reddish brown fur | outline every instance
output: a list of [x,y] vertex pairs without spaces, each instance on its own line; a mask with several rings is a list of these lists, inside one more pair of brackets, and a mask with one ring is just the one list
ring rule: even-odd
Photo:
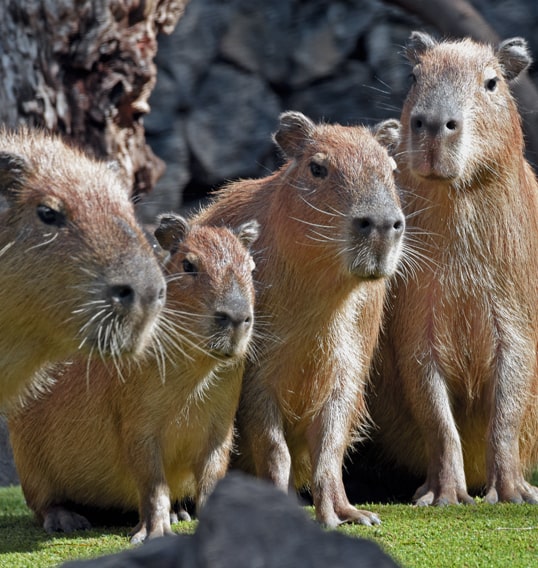
[[111,168],[91,160],[78,151],[42,132],[22,129],[18,132],[0,131],[0,194],[3,200],[0,212],[0,327],[0,401],[4,401],[18,391],[38,369],[47,363],[63,359],[80,349],[102,355],[140,352],[148,343],[156,317],[164,302],[165,282],[152,250],[135,220],[133,208],[127,191]]
[[415,83],[411,88],[401,114],[402,136],[398,157],[400,186],[409,192],[407,210],[415,230],[415,244],[422,257],[413,278],[397,281],[382,351],[381,374],[378,378],[372,413],[378,424],[382,445],[398,462],[427,477],[415,496],[419,505],[471,502],[467,488],[485,488],[487,501],[538,502],[538,490],[525,481],[524,475],[537,461],[538,405],[537,345],[538,328],[538,185],[529,164],[525,161],[519,115],[507,82],[518,75],[530,62],[524,41],[518,38],[502,43],[497,50],[468,40],[437,43],[425,34],[414,33],[407,51],[414,68]]
[[54,374],[55,383],[49,392],[13,411],[9,420],[14,456],[27,503],[44,522],[45,529],[69,531],[89,526],[86,519],[67,509],[67,502],[98,507],[119,507],[129,510],[139,509],[140,523],[133,532],[133,542],[170,533],[170,500],[193,496],[200,508],[216,482],[226,472],[232,440],[233,421],[239,398],[244,357],[252,330],[254,292],[251,272],[254,264],[245,246],[256,237],[257,225],[246,224],[239,228],[236,235],[226,228],[189,226],[178,217],[167,215],[156,232],[161,243],[172,251],[167,265],[168,297],[162,324],[167,361],[152,357],[139,364],[118,370],[95,359],[87,369],[84,359],[62,365]]
[[[263,179],[242,181],[228,185],[198,217],[204,222],[239,223],[255,215],[262,228],[254,252],[257,268],[257,318],[260,340],[256,346],[257,355],[247,366],[238,418],[239,438],[242,465],[273,481],[279,487],[310,485],[318,519],[331,526],[350,520],[368,524],[379,521],[371,512],[354,509],[347,500],[341,478],[342,459],[356,429],[366,421],[363,389],[369,363],[376,341],[384,297],[386,279],[396,268],[404,224],[392,176],[393,161],[367,128],[313,123],[300,113],[284,113],[275,139],[288,159],[280,170]],[[383,140],[398,127],[396,120],[379,128],[377,136]]]

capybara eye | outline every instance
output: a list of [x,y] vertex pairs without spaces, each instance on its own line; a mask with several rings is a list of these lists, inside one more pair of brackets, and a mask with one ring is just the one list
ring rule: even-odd
[[486,81],[486,89],[491,92],[495,91],[496,88],[498,83],[499,79],[498,77],[494,77],[489,79]]
[[42,204],[37,206],[37,214],[42,222],[48,225],[53,225],[59,227],[63,227],[66,223],[66,219],[65,214],[52,208]]
[[417,81],[415,73],[411,72],[408,77],[409,79],[413,84],[417,82]]
[[195,265],[193,263],[186,259],[184,259],[182,263],[183,269],[185,273],[191,273],[193,274],[197,272],[196,269]]
[[328,175],[328,171],[326,167],[313,161],[311,162],[310,163],[310,170],[313,176],[319,178],[324,178]]

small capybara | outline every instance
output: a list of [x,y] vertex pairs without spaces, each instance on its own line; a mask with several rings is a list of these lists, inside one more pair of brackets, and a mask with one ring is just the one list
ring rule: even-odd
[[399,121],[386,121],[373,132],[366,127],[316,124],[299,112],[284,112],[274,139],[286,157],[285,165],[264,179],[239,181],[226,186],[198,216],[199,222],[237,225],[255,216],[260,224],[260,236],[252,248],[256,266],[256,323],[255,357],[248,358],[237,419],[239,466],[271,481],[285,491],[289,486],[310,487],[318,519],[330,527],[348,521],[368,524],[380,522],[374,513],[355,509],[348,501],[342,481],[342,461],[357,430],[365,421],[364,386],[381,319],[387,279],[397,269],[405,223],[393,177],[394,161],[378,140],[390,146],[399,135]]
[[111,167],[93,160],[56,138],[39,130],[21,129],[13,132],[0,128],[0,291],[2,298],[0,313],[0,402],[4,402],[18,392],[40,368],[48,363],[61,360],[79,350],[87,354],[117,358],[123,353],[140,353],[150,341],[158,315],[165,301],[165,281],[154,253],[136,222],[128,191]]
[[538,502],[538,490],[526,481],[524,475],[537,460],[538,408],[537,342],[538,338],[538,185],[526,159],[519,115],[508,86],[532,61],[523,38],[508,39],[495,48],[468,40],[438,42],[425,33],[413,32],[405,53],[413,66],[411,86],[401,114],[402,134],[397,157],[399,172],[397,180],[407,198],[406,209],[413,226],[410,239],[415,248],[415,273],[395,283],[384,337],[381,342],[379,370],[371,412],[379,427],[380,445],[397,462],[426,477],[414,496],[418,505],[472,503],[470,491],[485,491],[485,501]]
[[239,400],[244,358],[252,334],[254,301],[253,261],[246,247],[257,237],[258,228],[255,220],[242,224],[235,230],[192,225],[178,215],[162,215],[156,234],[159,243],[171,253],[166,265],[168,296],[162,317],[161,332],[162,352],[136,363],[117,368],[97,359],[88,363],[81,359],[57,367],[52,375],[54,382],[49,391],[10,411],[9,424],[15,461],[26,501],[48,531],[69,531],[89,527],[89,521],[75,511],[71,505],[139,510],[140,522],[132,533],[132,543],[170,533],[170,501],[194,496],[198,508],[202,506],[217,480],[225,474],[231,449],[234,417]]

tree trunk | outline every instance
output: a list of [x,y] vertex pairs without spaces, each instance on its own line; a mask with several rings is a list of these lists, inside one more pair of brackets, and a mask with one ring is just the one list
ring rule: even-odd
[[142,116],[149,111],[148,98],[155,83],[156,69],[153,61],[157,48],[156,36],[160,32],[171,33],[188,0],[0,0],[0,13],[2,17],[2,32],[0,36],[0,122],[12,127],[21,124],[39,126],[64,134],[97,158],[117,161],[134,196],[150,191],[163,170],[163,165],[146,144]]

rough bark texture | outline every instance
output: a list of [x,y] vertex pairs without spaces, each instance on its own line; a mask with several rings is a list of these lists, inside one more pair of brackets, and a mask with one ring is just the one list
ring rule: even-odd
[[0,12],[2,16],[2,31],[0,38],[0,122],[12,127],[22,123],[39,126],[65,134],[99,158],[118,161],[135,195],[149,192],[165,167],[146,144],[142,116],[149,111],[148,99],[155,82],[156,70],[153,60],[157,50],[156,36],[160,32],[171,33],[188,0],[0,0]]

